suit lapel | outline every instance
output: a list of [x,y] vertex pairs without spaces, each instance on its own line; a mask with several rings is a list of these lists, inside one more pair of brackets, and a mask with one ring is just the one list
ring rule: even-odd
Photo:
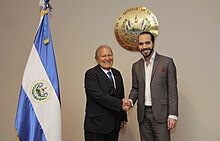
[[114,69],[111,69],[113,74],[113,76],[115,80],[115,86],[116,84],[115,88],[117,88],[117,86],[119,86],[118,82],[119,83],[118,78],[117,74],[118,75]]
[[103,73],[103,71],[97,64],[96,68],[98,73],[99,73],[99,77],[101,77],[105,80],[111,82],[107,75],[106,75],[104,71]]
[[143,79],[143,82],[145,82],[145,65],[146,65],[143,59],[141,59],[140,62],[140,68],[139,66],[141,74],[141,75]]
[[[101,67],[97,65],[96,67],[98,74],[99,72],[99,77],[102,77],[105,81],[109,83],[114,87],[111,81],[105,73],[106,72],[102,72],[104,71],[100,68]],[[116,79],[115,77],[115,73],[113,71],[113,77]],[[116,81],[117,80],[115,80],[115,81]]]
[[156,53],[156,54],[153,66],[152,74],[151,81],[156,71],[157,66],[158,67],[160,60],[160,55]]

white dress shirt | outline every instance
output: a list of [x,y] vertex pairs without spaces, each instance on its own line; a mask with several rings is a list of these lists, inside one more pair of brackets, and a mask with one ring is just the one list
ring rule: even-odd
[[106,70],[102,68],[101,68],[107,76],[109,79],[109,75],[107,73],[110,71],[111,72],[114,85],[114,88],[116,88],[115,79],[113,74],[111,70],[110,68],[110,70]]
[[156,54],[154,50],[152,57],[151,55],[151,57],[149,62],[146,62],[146,61],[143,57],[144,61],[145,66],[144,64],[145,74],[145,105],[148,106],[152,106],[151,95],[151,90],[150,88],[151,80],[153,65]]

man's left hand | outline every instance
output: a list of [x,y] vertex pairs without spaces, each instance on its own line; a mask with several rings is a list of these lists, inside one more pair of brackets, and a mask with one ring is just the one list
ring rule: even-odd
[[127,124],[127,122],[125,121],[121,121],[120,130],[121,133],[124,134],[126,130]]
[[168,130],[175,128],[177,123],[177,120],[170,118],[168,118]]

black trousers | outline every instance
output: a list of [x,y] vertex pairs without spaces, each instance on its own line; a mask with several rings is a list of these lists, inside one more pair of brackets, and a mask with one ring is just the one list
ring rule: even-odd
[[108,134],[100,134],[87,131],[84,130],[84,133],[85,141],[118,141],[118,133],[119,135],[118,131],[114,130],[110,133]]
[[140,133],[141,141],[170,141],[170,130],[169,132],[167,122],[163,123],[160,123],[156,121],[153,115],[152,107],[149,107],[145,106],[145,116],[144,121],[143,123],[139,123],[139,127]]

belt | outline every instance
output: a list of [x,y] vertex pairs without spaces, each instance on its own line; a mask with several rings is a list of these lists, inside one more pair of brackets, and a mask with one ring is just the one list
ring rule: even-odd
[[146,106],[145,104],[145,108],[150,109],[152,109],[152,106]]

